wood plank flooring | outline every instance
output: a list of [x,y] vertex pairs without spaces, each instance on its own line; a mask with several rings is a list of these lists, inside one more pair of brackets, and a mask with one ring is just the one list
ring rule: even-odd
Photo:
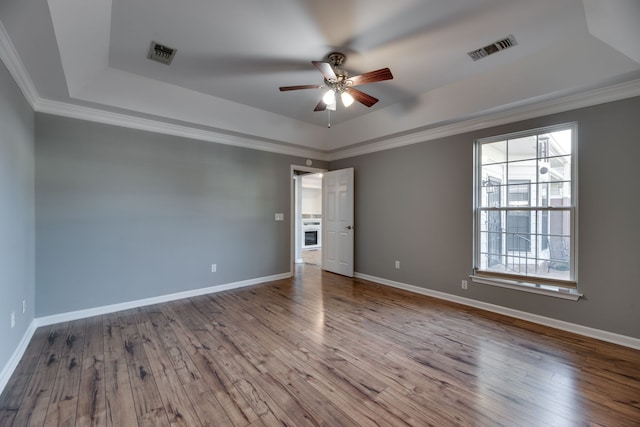
[[299,265],[292,279],[39,328],[0,398],[0,426],[348,426],[504,425],[559,426],[571,425],[640,426],[640,352],[514,319],[320,271],[317,266]]

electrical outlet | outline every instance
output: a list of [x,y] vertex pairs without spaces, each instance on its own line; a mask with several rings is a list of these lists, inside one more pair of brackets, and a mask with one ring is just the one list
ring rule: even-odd
[[284,213],[275,213],[275,220],[278,221],[284,221]]
[[11,328],[14,328],[15,326],[15,312],[12,312],[11,315]]
[[395,263],[395,267],[396,269],[400,269],[400,261],[396,260]]
[[463,290],[467,290],[468,288],[468,284],[467,280],[462,280],[461,282],[461,286]]
[[22,313],[25,314],[26,312],[27,307],[26,302],[26,300],[23,300],[22,305]]
[[213,273],[217,272],[217,264],[211,264],[211,272]]

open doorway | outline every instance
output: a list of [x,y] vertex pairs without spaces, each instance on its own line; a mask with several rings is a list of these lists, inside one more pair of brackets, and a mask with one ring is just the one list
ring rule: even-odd
[[322,173],[311,173],[300,176],[301,184],[301,244],[301,255],[302,259],[305,264],[321,265],[322,237]]
[[297,166],[292,166],[293,183],[292,200],[293,235],[292,244],[293,261],[297,264],[308,264],[321,266],[322,262],[322,174],[326,170],[314,168]]

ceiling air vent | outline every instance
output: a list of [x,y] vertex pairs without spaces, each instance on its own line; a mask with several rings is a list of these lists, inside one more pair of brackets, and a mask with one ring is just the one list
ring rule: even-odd
[[167,46],[158,43],[154,41],[152,41],[147,57],[149,59],[168,65],[170,65],[178,49],[171,48]]
[[507,38],[497,41],[494,43],[479,49],[467,53],[475,61],[495,53],[513,46],[517,45],[517,41],[513,35],[509,35]]

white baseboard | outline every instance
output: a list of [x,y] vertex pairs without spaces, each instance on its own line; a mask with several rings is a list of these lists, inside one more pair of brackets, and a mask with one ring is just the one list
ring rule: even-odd
[[17,347],[9,360],[3,368],[0,374],[0,393],[1,395],[10,378],[22,357],[37,328],[35,318],[30,324]]
[[289,272],[280,274],[231,283],[192,290],[132,301],[87,309],[64,313],[41,317],[35,319],[36,327],[44,326],[96,316],[130,309],[145,306],[178,300],[202,295],[215,293],[254,285],[277,280],[285,279],[291,277],[293,273]]
[[187,298],[245,287],[272,281],[284,279],[291,277],[293,273],[289,272],[280,274],[220,285],[143,299],[110,305],[75,311],[36,318],[32,321],[15,351],[10,359],[2,369],[0,376],[0,394],[2,393],[11,376],[15,370],[35,332],[38,327],[51,325],[63,322],[77,320],[94,316],[106,314],[129,309]]
[[355,277],[360,278],[380,284],[408,291],[481,309],[519,319],[570,332],[584,336],[597,339],[631,348],[640,350],[640,339],[614,333],[543,316],[471,299],[455,295],[381,278],[360,273],[355,273]]

